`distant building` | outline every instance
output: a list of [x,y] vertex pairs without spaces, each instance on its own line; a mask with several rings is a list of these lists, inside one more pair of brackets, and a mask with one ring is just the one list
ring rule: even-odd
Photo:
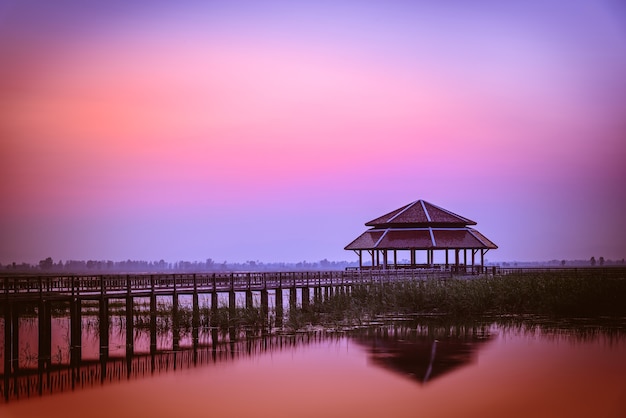
[[[467,225],[477,225],[475,222],[423,200],[417,200],[366,223],[370,228],[345,247],[345,249],[355,251],[359,257],[359,267],[363,268],[363,251],[371,258],[371,268],[387,269],[392,268],[421,268],[434,267],[434,251],[445,251],[445,268],[454,268],[456,272],[468,267],[468,251],[470,252],[472,269],[476,267],[476,255],[480,253],[480,269],[484,268],[484,256],[488,250],[499,248],[495,244],[479,232]],[[399,264],[397,255],[401,252],[409,253],[409,264]],[[416,251],[426,251],[426,263],[416,263]],[[451,250],[454,258],[453,265],[448,258]],[[463,255],[463,262],[459,261],[461,251]]]

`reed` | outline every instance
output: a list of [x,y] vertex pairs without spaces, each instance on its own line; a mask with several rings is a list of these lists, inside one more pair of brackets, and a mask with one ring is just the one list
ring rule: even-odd
[[[510,275],[501,277],[485,277],[473,279],[459,279],[431,280],[396,283],[375,284],[354,287],[347,302],[348,310],[371,315],[386,313],[442,313],[459,316],[472,315],[531,314],[567,316],[615,316],[626,315],[626,278],[569,277],[551,273]],[[345,309],[346,300],[335,301],[331,299],[327,303],[326,311],[332,312],[338,309]]]

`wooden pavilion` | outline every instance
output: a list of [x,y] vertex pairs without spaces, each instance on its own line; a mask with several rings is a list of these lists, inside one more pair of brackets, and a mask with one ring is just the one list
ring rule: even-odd
[[[475,257],[480,252],[480,272],[484,267],[484,256],[488,250],[498,248],[495,244],[469,225],[477,225],[475,222],[423,200],[417,200],[366,223],[370,228],[344,248],[355,251],[359,257],[359,268],[363,269],[363,250],[370,254],[371,260],[371,268],[387,269],[392,268],[435,268],[434,257],[436,251],[445,251],[445,268],[450,269],[449,254],[450,249],[454,254],[454,263],[453,267],[455,271],[465,270],[468,264],[467,253],[471,251],[471,268],[475,270]],[[398,252],[409,252],[409,264],[398,264]],[[418,250],[426,252],[426,262],[417,264],[416,255]],[[463,264],[460,260],[460,251],[463,251]],[[393,263],[389,258],[390,251],[393,255]]]

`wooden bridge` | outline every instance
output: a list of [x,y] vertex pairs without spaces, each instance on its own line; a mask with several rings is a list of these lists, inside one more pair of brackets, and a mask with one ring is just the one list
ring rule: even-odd
[[300,288],[310,288],[348,286],[355,284],[369,284],[378,282],[401,281],[434,278],[448,278],[454,275],[451,271],[443,271],[439,269],[401,269],[396,270],[360,270],[299,272],[244,272],[185,274],[129,274],[73,275],[54,274],[48,275],[17,275],[0,277],[0,298],[7,300],[29,300],[34,298],[59,299],[75,298],[84,299],[94,299],[125,296],[144,297],[153,294],[163,295],[226,292],[238,292]]

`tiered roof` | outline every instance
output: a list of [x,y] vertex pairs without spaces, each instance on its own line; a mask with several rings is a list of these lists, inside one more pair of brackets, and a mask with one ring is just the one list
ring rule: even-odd
[[403,228],[410,227],[451,227],[455,226],[462,227],[469,225],[476,225],[476,222],[463,217],[440,207],[432,204],[423,200],[417,200],[380,217],[366,223],[365,225],[377,228],[399,227]]
[[426,249],[496,249],[496,245],[475,229],[468,227],[468,225],[477,225],[475,222],[447,210],[422,200],[418,200],[364,224],[372,227],[346,246],[346,250],[386,249],[397,250]]

